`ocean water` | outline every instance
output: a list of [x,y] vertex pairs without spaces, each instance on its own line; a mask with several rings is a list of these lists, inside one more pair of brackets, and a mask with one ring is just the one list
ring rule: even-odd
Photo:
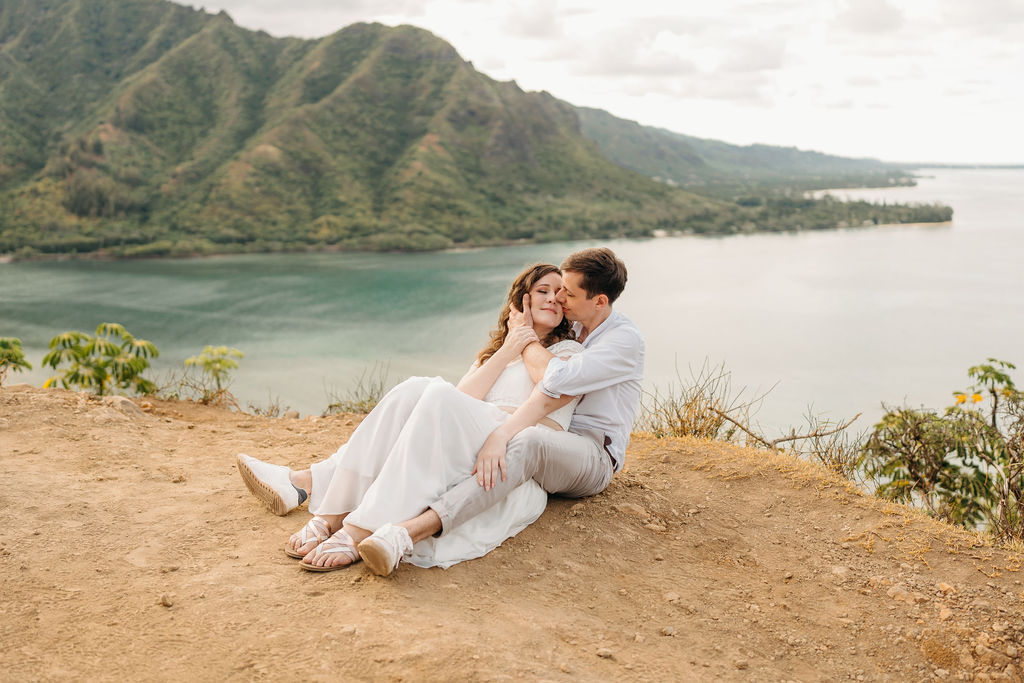
[[[887,226],[832,231],[716,237],[675,237],[607,242],[628,263],[630,282],[616,307],[637,322],[647,339],[647,388],[665,390],[707,363],[729,369],[733,387],[752,396],[768,391],[755,418],[768,434],[798,423],[807,410],[836,419],[864,413],[855,426],[865,430],[881,415],[882,403],[943,407],[951,401],[951,391],[967,388],[966,368],[991,356],[1024,364],[1024,192],[1024,170],[934,170],[912,188],[836,191],[837,195],[881,201],[941,201],[954,206],[954,221],[943,225]],[[100,321],[118,322],[161,349],[151,374],[159,377],[207,344],[235,346],[246,353],[231,388],[243,404],[276,401],[305,413],[321,413],[332,394],[344,394],[363,373],[386,372],[391,384],[414,373],[458,380],[493,326],[511,278],[528,262],[559,261],[568,253],[590,243],[574,242],[428,254],[318,254],[252,255],[180,260],[0,264],[0,336],[20,337],[35,370],[7,379],[42,384],[50,372],[39,367],[50,337],[69,329],[93,330]]]

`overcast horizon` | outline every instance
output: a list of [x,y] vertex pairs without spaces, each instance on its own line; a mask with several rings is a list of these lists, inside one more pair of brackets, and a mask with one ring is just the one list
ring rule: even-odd
[[1024,0],[993,0],[969,4],[951,0],[724,0],[716,5],[675,0],[637,0],[631,3],[587,0],[531,0],[527,2],[497,2],[493,0],[435,0],[428,5],[412,0],[295,0],[283,6],[272,0],[218,0],[203,6],[210,12],[226,11],[238,25],[279,36],[322,37],[359,21],[420,26],[452,44],[462,57],[493,79],[516,82],[526,91],[544,90],[574,105],[601,108],[619,117],[689,135],[745,145],[759,143],[907,163],[1024,164],[1024,137],[1018,133],[1024,98],[1019,79],[1024,70]]

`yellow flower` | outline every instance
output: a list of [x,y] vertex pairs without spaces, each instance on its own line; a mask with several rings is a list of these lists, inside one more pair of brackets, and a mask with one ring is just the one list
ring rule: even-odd
[[974,393],[971,397],[972,402],[976,403],[982,401],[983,399],[982,395],[979,393]]
[[958,405],[964,403],[966,400],[966,396],[963,394],[956,394],[956,404]]

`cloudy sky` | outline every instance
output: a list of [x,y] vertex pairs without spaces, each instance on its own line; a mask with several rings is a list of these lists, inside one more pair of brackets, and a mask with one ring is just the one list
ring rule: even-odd
[[448,41],[480,70],[498,80],[514,80],[526,90],[545,90],[574,104],[601,108],[622,117],[692,135],[742,144],[757,142],[888,160],[978,163],[1024,163],[1024,0],[463,0],[220,0],[204,6],[209,11],[226,10],[239,25],[283,36],[322,37],[356,21],[417,25]]

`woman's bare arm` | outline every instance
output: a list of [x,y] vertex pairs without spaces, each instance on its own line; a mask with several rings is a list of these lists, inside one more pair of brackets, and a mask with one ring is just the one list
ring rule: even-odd
[[516,327],[510,329],[502,346],[489,358],[482,365],[470,370],[457,384],[458,390],[482,401],[508,363],[519,358],[524,347],[537,339],[537,335],[532,328]]

